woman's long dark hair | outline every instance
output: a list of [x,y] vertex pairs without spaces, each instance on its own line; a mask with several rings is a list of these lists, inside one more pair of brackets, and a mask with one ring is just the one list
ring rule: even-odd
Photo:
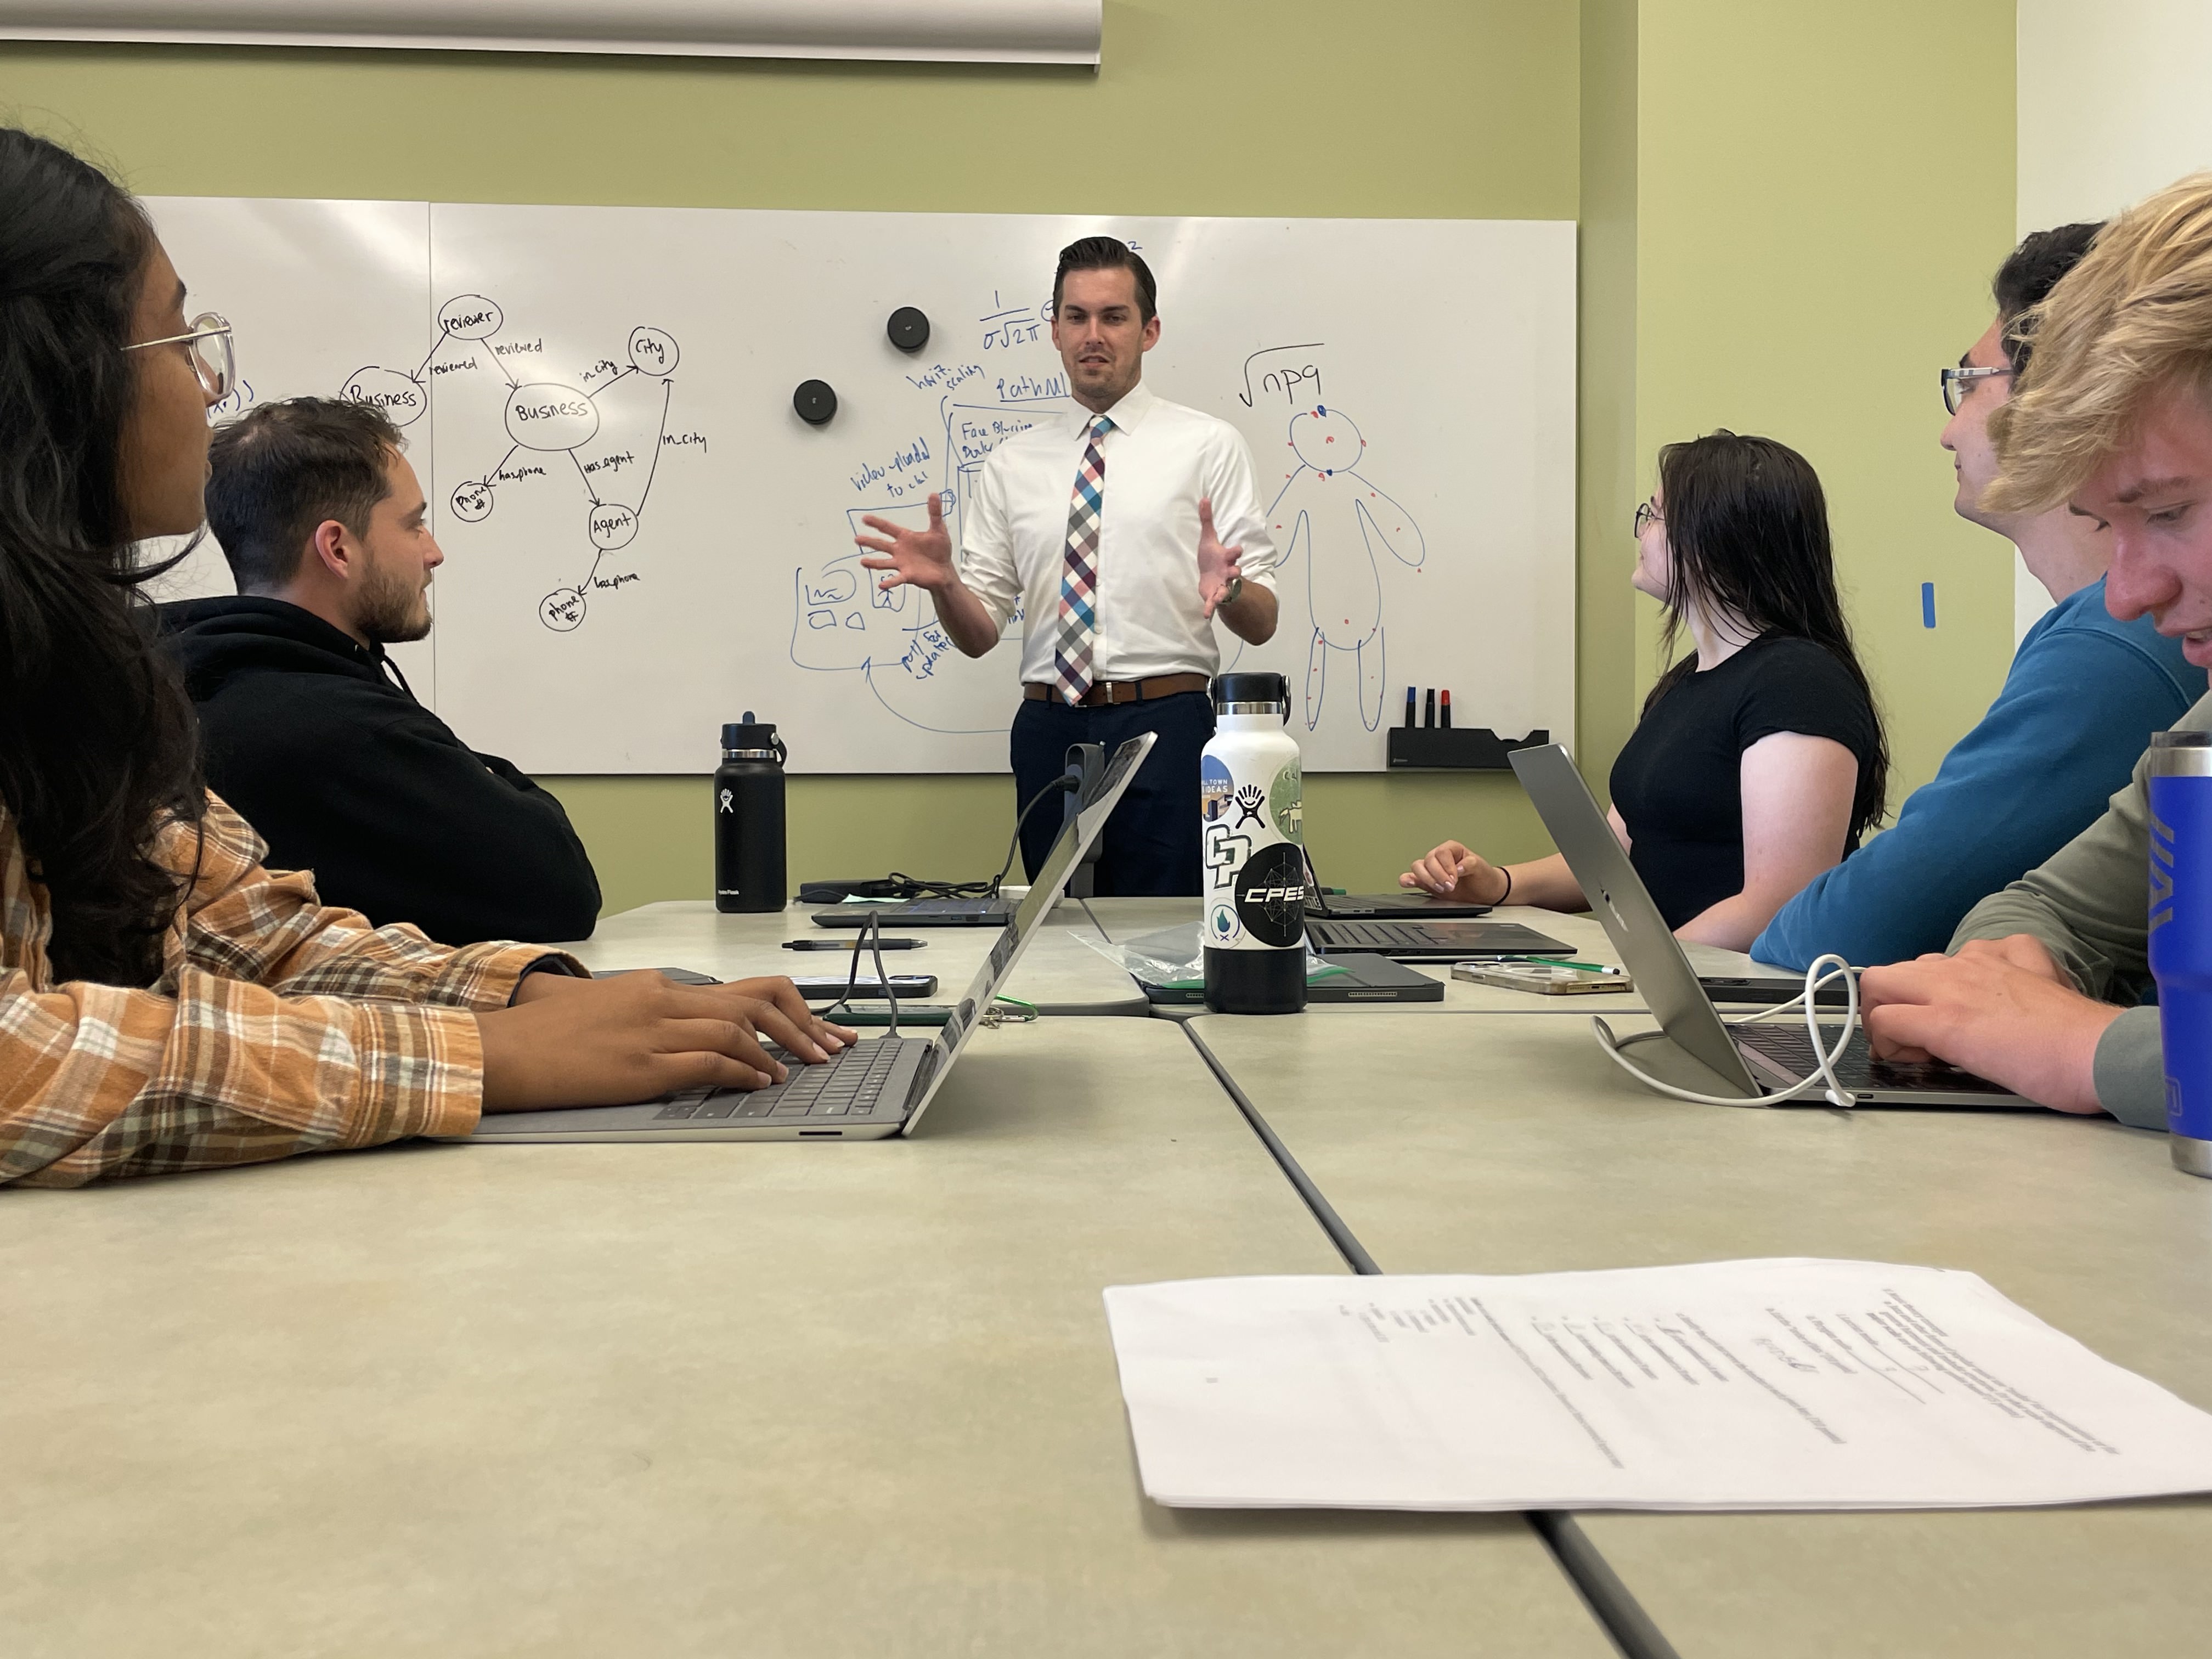
[[151,860],[153,835],[170,814],[197,823],[203,813],[193,714],[173,672],[137,622],[137,582],[167,567],[135,569],[122,484],[124,431],[134,401],[134,362],[124,351],[155,236],[137,202],[97,169],[44,139],[0,127],[0,796],[15,817],[34,878],[49,890],[53,922],[50,954],[56,976],[143,987],[160,977],[161,937],[181,898],[182,882]]
[[[1741,617],[1754,638],[1781,635],[1810,640],[1825,647],[1842,664],[1874,707],[1872,687],[1856,654],[1836,589],[1824,492],[1814,470],[1800,453],[1773,440],[1722,431],[1663,447],[1658,459],[1662,506],[1673,568],[1662,651],[1673,653],[1693,605],[1710,616]],[[1851,845],[1885,815],[1889,754],[1879,713],[1875,712],[1874,753],[1859,769],[1850,836]],[[1644,714],[1697,668],[1695,653],[1674,662],[1646,696]]]

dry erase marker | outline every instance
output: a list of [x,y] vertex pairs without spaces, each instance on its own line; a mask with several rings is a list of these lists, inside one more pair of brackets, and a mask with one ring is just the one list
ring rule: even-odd
[[1425,707],[1424,728],[1433,729],[1436,726],[1437,702],[1435,688],[1430,688],[1425,694]]
[[1414,729],[1416,726],[1416,689],[1409,684],[1406,690],[1405,728]]
[[1441,726],[1444,729],[1449,729],[1452,726],[1451,714],[1451,695],[1448,688],[1441,693]]

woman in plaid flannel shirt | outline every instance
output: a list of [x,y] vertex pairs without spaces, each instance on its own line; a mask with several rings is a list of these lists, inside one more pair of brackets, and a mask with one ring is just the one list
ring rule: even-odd
[[307,874],[267,872],[252,828],[200,785],[190,704],[134,617],[137,582],[167,568],[135,565],[134,543],[199,530],[211,406],[228,390],[228,325],[185,319],[184,287],[138,204],[97,170],[45,140],[0,127],[0,1182],[59,1186],[467,1132],[481,1111],[617,1103],[702,1084],[758,1088],[785,1075],[761,1037],[812,1063],[855,1036],[813,1018],[786,978],[692,988],[644,974],[595,982],[573,959],[538,946],[489,943],[456,950],[319,903]]

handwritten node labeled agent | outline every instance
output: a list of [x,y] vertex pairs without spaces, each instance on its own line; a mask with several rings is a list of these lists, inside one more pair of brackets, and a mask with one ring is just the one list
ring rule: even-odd
[[1267,511],[1267,520],[1285,550],[1285,569],[1296,569],[1302,553],[1312,627],[1304,691],[1304,714],[1309,731],[1318,727],[1324,710],[1331,652],[1349,653],[1355,658],[1359,716],[1369,732],[1380,726],[1387,677],[1384,662],[1385,621],[1380,553],[1385,550],[1404,566],[1418,569],[1425,562],[1425,544],[1419,527],[1401,504],[1377,489],[1362,471],[1365,441],[1351,418],[1334,406],[1317,404],[1292,416],[1287,440],[1299,463]]
[[[605,558],[625,549],[636,536],[664,447],[705,446],[700,433],[670,434],[667,420],[680,349],[672,336],[659,328],[639,325],[629,336],[624,362],[602,357],[580,375],[559,380],[544,374],[544,338],[499,340],[506,319],[500,306],[483,295],[463,295],[440,307],[437,337],[422,362],[410,371],[369,365],[349,377],[340,395],[375,404],[404,427],[428,410],[432,386],[451,377],[481,378],[488,373],[505,381],[501,415],[510,447],[487,471],[456,484],[446,501],[455,520],[472,526],[490,518],[499,486],[573,469],[588,501],[583,528],[594,556],[583,580],[550,592],[538,603],[538,619],[553,631],[568,632],[583,621],[591,593],[617,589],[640,580],[634,570],[601,574]],[[649,395],[619,415],[604,395],[625,380],[660,386],[657,410]]]

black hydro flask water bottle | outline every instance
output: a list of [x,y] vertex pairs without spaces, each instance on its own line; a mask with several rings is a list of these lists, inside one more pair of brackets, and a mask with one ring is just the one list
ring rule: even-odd
[[714,776],[716,908],[723,912],[765,912],[781,909],[787,901],[785,781],[783,764],[787,752],[773,724],[758,722],[749,710],[742,722],[726,724],[721,727],[722,763]]

